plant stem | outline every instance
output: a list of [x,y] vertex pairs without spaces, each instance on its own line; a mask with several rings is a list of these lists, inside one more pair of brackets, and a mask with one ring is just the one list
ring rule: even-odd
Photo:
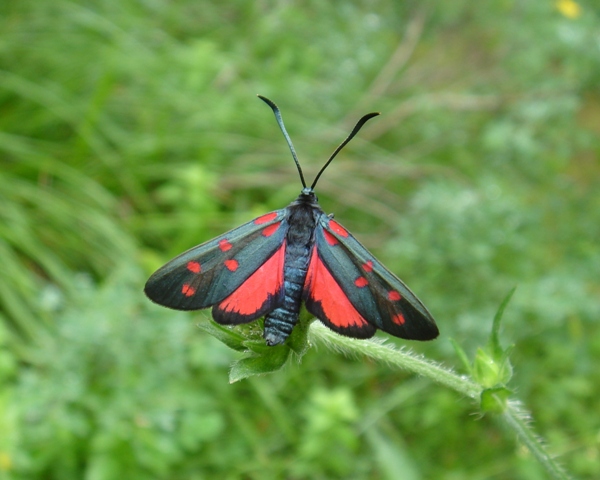
[[[466,396],[479,401],[483,387],[469,379],[411,352],[377,340],[357,340],[339,335],[324,326],[319,322],[313,322],[310,327],[309,334],[310,343],[324,345],[347,355],[356,356],[363,355],[421,375],[446,386]],[[523,443],[554,479],[568,480],[569,476],[556,464],[546,450],[541,440],[533,431],[527,421],[527,414],[520,410],[518,401],[511,400],[506,403],[504,411],[499,415],[503,422]]]
[[365,355],[371,358],[385,362],[429,378],[438,383],[445,385],[458,392],[473,399],[478,399],[482,391],[482,387],[463,376],[457,374],[452,371],[407,350],[397,348],[390,344],[385,344],[376,340],[357,340],[342,336],[325,327],[319,322],[313,322],[310,327],[309,338],[311,342],[317,344],[321,343],[329,347],[349,355]]
[[519,402],[513,400],[508,402],[506,410],[501,415],[501,417],[507,427],[511,429],[517,436],[520,441],[528,448],[533,455],[554,479],[563,480],[568,480],[570,477],[566,473],[554,460],[545,449],[542,441],[533,431],[529,423],[529,417],[527,413],[521,410]]

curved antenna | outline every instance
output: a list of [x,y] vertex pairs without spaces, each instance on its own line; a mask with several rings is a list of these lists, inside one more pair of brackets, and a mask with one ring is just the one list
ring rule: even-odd
[[298,160],[295,149],[289,136],[285,128],[280,111],[276,104],[267,98],[261,95],[257,95],[260,99],[269,105],[273,111],[277,122],[287,142],[292,155],[297,167],[303,187],[306,188],[306,184],[301,167]]
[[348,136],[335,150],[321,169],[316,176],[310,188],[313,190],[317,183],[321,175],[328,166],[345,145],[349,143],[351,139],[355,136],[364,125],[367,121],[376,116],[381,114],[378,112],[374,112],[365,115],[359,120],[351,132]]

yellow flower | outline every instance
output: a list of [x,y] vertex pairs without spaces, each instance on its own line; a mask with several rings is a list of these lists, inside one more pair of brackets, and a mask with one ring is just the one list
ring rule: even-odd
[[581,7],[576,1],[572,0],[558,0],[556,3],[556,7],[562,15],[568,18],[573,19],[578,18],[581,14]]

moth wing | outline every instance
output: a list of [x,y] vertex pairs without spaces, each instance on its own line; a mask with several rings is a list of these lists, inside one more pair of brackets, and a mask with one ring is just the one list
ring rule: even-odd
[[[307,309],[331,328],[350,337],[363,338],[374,335],[375,329],[380,329],[394,336],[407,339],[428,340],[437,337],[439,331],[432,316],[422,303],[401,280],[388,270],[338,222],[323,214],[319,219],[315,234],[315,246],[309,269],[307,287],[305,294]],[[333,292],[333,299],[326,299],[328,289]]]
[[276,308],[283,301],[283,262],[285,255],[285,238],[288,227],[285,209],[281,209],[261,216],[222,235],[190,249],[167,263],[153,274],[146,283],[144,291],[151,300],[161,305],[178,310],[195,310],[214,306],[213,315],[216,321],[229,324],[249,322]]

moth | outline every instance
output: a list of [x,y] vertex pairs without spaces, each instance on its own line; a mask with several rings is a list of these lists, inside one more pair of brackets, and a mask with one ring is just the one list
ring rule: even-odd
[[284,125],[279,108],[270,100],[259,95],[260,99],[270,106],[286,140],[299,173],[303,189],[298,197],[285,208],[267,213],[220,236],[188,250],[167,263],[151,276],[145,286],[145,294],[153,301],[163,306],[179,310],[197,310],[212,307],[212,316],[217,323],[227,325],[244,324],[264,317],[264,337],[266,344],[272,346],[284,343],[298,321],[301,305],[328,327],[341,335],[362,339],[372,337],[378,329],[396,337],[415,340],[429,340],[437,337],[439,332],[434,319],[423,304],[402,281],[387,269],[343,226],[322,210],[314,190],[321,175],[341,150],[359,131],[367,121],[380,114],[371,112],[359,120],[349,135],[335,150],[318,173],[311,185],[307,185],[293,145]]

